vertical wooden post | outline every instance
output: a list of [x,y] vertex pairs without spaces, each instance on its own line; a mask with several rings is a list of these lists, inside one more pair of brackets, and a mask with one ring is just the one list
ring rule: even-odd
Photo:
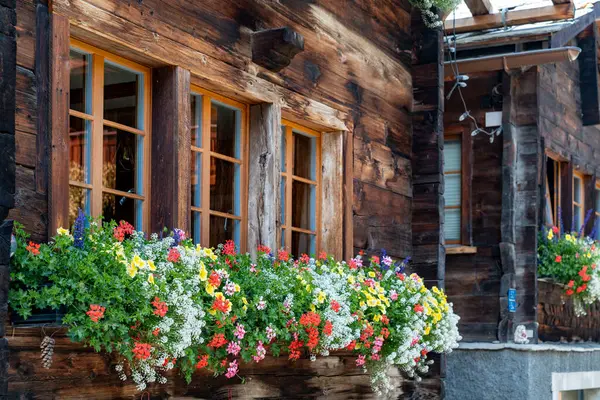
[[261,243],[275,250],[280,242],[281,230],[281,201],[280,197],[282,136],[281,129],[281,107],[267,102],[250,106],[249,151],[247,155],[249,166],[248,205],[248,233],[247,248],[250,253],[255,255],[257,246]]
[[354,223],[353,214],[354,187],[353,189],[354,175],[353,163],[354,161],[354,138],[353,131],[345,131],[343,134],[344,147],[343,152],[343,166],[344,170],[343,179],[343,232],[344,248],[343,259],[348,260],[354,256],[354,238],[353,227]]
[[[343,203],[344,192],[343,191],[344,169],[343,157],[344,141],[344,136],[343,132],[333,132],[329,133],[324,133],[321,137],[322,154],[321,171],[322,176],[321,199],[321,236],[321,249],[332,255],[337,259],[342,259],[344,247],[343,225],[344,213],[340,211],[340,207]],[[352,173],[351,169],[345,173]]]
[[191,162],[190,101],[190,71],[173,65],[152,70],[152,121],[153,133],[151,143],[152,176],[151,193],[151,232],[157,232],[166,227],[170,229],[178,228],[188,232],[190,223],[190,186]]
[[16,54],[16,20],[15,1],[0,1],[0,21],[5,22],[0,28],[0,144],[0,397],[6,398],[8,390],[8,380],[9,358],[8,343],[5,334],[5,323],[7,319],[8,305],[10,250],[11,235],[13,228],[13,221],[6,220],[9,210],[14,207],[14,203],[16,172],[15,158],[16,154],[15,139]]
[[560,224],[562,222],[566,231],[570,231],[573,227],[573,162],[561,162],[561,174],[560,178],[561,182],[561,197],[560,202],[562,217],[562,221],[556,221]]
[[[48,204],[49,224],[49,236],[54,236],[58,227],[68,227],[69,209],[69,94],[70,87],[69,28],[69,22],[67,18],[56,14],[51,14],[50,33],[51,37],[49,73],[51,74],[49,103],[48,111],[50,115],[50,155],[43,147],[38,149],[38,157],[49,157],[50,163],[47,171],[49,178]],[[41,174],[44,170],[38,165],[35,174]],[[45,135],[42,127],[38,131],[38,137]],[[46,108],[48,104],[43,104],[42,109]],[[36,60],[41,56],[37,53]],[[38,35],[43,34],[38,29]]]

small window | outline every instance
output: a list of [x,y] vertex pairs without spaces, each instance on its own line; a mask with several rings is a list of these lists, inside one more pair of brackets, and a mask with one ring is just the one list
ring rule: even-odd
[[192,86],[191,104],[191,229],[194,242],[213,247],[232,239],[237,245],[243,248],[246,220],[243,198],[245,194],[243,178],[245,174],[245,158],[242,151],[245,141],[245,126],[246,110],[244,105]]
[[319,244],[320,212],[319,192],[320,188],[320,169],[316,166],[320,165],[321,151],[320,136],[318,132],[297,125],[283,120],[282,129],[281,205],[282,235],[281,246],[287,248],[296,256],[303,254],[313,255],[317,253]]
[[560,221],[557,220],[558,216],[558,209],[560,205],[560,169],[561,167],[560,162],[548,157],[546,166],[545,195],[545,206],[544,215],[545,225],[548,227],[556,226],[560,225]]
[[449,138],[444,141],[444,150],[443,154],[444,162],[443,170],[444,172],[444,189],[445,211],[444,234],[446,244],[461,244],[461,233],[462,225],[461,221],[462,209],[462,201],[461,197],[462,189],[462,144],[459,137],[454,138]]
[[69,217],[70,225],[74,222],[79,207],[86,213],[96,217],[101,215],[106,220],[124,220],[131,223],[139,230],[144,230],[147,218],[147,185],[149,169],[146,163],[149,147],[149,69],[72,39],[70,52],[69,171],[69,186],[70,190]]
[[578,230],[582,227],[584,220],[584,216],[585,212],[584,207],[584,178],[582,173],[574,171],[573,176],[573,218],[574,224],[573,229]]

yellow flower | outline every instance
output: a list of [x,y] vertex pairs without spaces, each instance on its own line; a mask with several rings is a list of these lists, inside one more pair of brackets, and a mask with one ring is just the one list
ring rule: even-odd
[[373,278],[377,277],[376,276],[375,272],[371,271],[368,273],[369,277]]
[[365,307],[366,305],[364,301],[361,301],[359,304],[361,308]]
[[65,229],[61,227],[60,226],[57,230],[57,234],[60,235],[69,235],[69,230],[67,229]]
[[147,260],[147,263],[148,267],[151,271],[155,271],[156,269],[156,267],[153,261],[154,260]]
[[131,264],[127,266],[127,273],[131,278],[135,277],[138,271],[138,268],[134,265],[133,261]]
[[245,297],[241,297],[243,298],[241,299],[244,305],[248,305],[248,302],[246,298]]
[[139,255],[135,255],[132,260],[131,263],[132,266],[136,267],[136,269],[139,269],[144,268],[145,264],[144,260],[139,257]]
[[348,277],[347,280],[349,284],[354,284],[355,282],[355,280],[354,275],[353,277],[352,275]]
[[425,293],[427,290],[425,286],[421,286],[420,291],[420,293]]
[[373,298],[368,300],[367,301],[367,305],[370,307],[374,307],[378,305],[378,300]]
[[313,313],[314,312],[316,311],[316,308],[314,304],[311,304],[310,309]]
[[587,258],[591,258],[591,253],[589,252],[586,254]]
[[155,284],[154,276],[153,274],[149,274],[148,278],[148,282],[152,284]]
[[566,233],[565,238],[567,241],[572,241],[573,239],[571,235],[569,234],[567,234]]
[[362,347],[361,343],[357,342],[355,346],[355,349],[360,349]]
[[310,293],[311,291],[311,286],[310,285],[306,285],[306,291]]
[[199,277],[201,281],[206,281],[208,276],[207,271],[205,265],[201,260],[200,263],[200,268]]
[[427,324],[424,331],[424,334],[427,335],[430,333],[431,327],[429,324]]
[[247,311],[248,307],[245,305],[242,307],[243,311]]
[[234,288],[235,292],[240,292],[241,289],[239,285],[236,283],[235,285],[234,283]]
[[321,305],[326,299],[326,294],[322,291],[321,290],[317,296],[317,300]]
[[211,296],[214,296],[215,288],[207,282],[205,285],[206,292]]
[[375,322],[379,322],[381,319],[381,318],[380,314],[376,314],[373,318],[373,319]]
[[553,236],[553,231],[551,230],[549,230],[547,235],[547,239],[550,240],[552,240],[554,235]]

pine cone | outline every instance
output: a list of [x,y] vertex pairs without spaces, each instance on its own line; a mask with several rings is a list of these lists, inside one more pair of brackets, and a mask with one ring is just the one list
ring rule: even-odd
[[49,369],[52,363],[55,343],[55,339],[48,336],[45,336],[42,341],[40,345],[41,351],[42,364],[44,368]]

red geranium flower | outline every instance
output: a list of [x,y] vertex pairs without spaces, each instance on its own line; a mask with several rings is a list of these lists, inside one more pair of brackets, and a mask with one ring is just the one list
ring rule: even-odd
[[415,304],[414,309],[415,312],[422,312],[424,311],[424,307],[423,306],[419,304]]
[[136,343],[134,348],[132,351],[134,355],[137,359],[144,360],[145,360],[150,357],[150,352],[151,354],[152,347],[150,344],[140,343]]
[[331,322],[332,321],[327,320],[325,323],[323,330],[323,333],[328,336],[330,336],[332,333],[333,326]]
[[27,247],[26,248],[27,251],[34,255],[39,255],[40,251],[39,252],[40,244],[37,244],[31,241],[30,241]]
[[568,289],[566,292],[567,295],[570,296],[574,294],[574,291],[572,289]]
[[299,322],[303,326],[317,326],[321,323],[321,319],[320,315],[314,312],[309,312],[302,315]]
[[257,251],[260,252],[267,254],[270,254],[271,252],[271,248],[267,246],[263,245],[259,245],[257,248]]
[[325,251],[321,251],[319,254],[318,258],[321,260],[327,260],[327,256],[328,257],[326,252]]
[[340,304],[336,300],[332,300],[330,304],[331,309],[335,312],[338,313],[341,307]]
[[555,262],[560,263],[562,261],[562,257],[563,256],[557,255],[555,259]]
[[90,317],[90,318],[93,322],[97,323],[99,319],[103,318],[105,309],[106,308],[99,305],[93,304],[90,305],[90,310],[85,313]]
[[289,260],[289,254],[286,250],[282,249],[278,251],[278,259],[285,262]]
[[217,288],[219,287],[221,283],[221,279],[219,275],[214,271],[212,271],[210,275],[208,280],[209,284],[215,288]]
[[180,254],[178,250],[175,248],[171,248],[169,251],[168,255],[167,260],[174,263],[178,262],[180,258]]
[[553,225],[552,230],[554,234],[558,234],[559,232],[559,228],[555,226],[554,227]]
[[155,308],[154,312],[153,313],[158,316],[163,317],[165,316],[168,310],[168,306],[167,306],[166,302],[162,302],[159,297],[155,297],[154,301],[151,303]]
[[113,235],[118,241],[122,242],[124,239],[126,234],[131,235],[134,231],[134,227],[126,221],[122,220],[117,227],[115,227],[113,231]]
[[229,342],[224,338],[224,334],[215,334],[211,340],[208,344],[208,346],[214,348],[218,348],[223,346]]
[[302,254],[299,260],[301,262],[305,264],[308,264],[310,260],[310,257],[306,254]]
[[202,356],[198,356],[198,363],[196,364],[196,368],[199,369],[203,368],[207,366],[208,366],[208,361],[209,355],[204,355]]
[[346,348],[347,350],[352,351],[355,349],[356,345],[356,340],[353,340]]
[[233,240],[227,240],[223,248],[223,254],[226,255],[235,255],[236,253],[235,242],[234,244]]

